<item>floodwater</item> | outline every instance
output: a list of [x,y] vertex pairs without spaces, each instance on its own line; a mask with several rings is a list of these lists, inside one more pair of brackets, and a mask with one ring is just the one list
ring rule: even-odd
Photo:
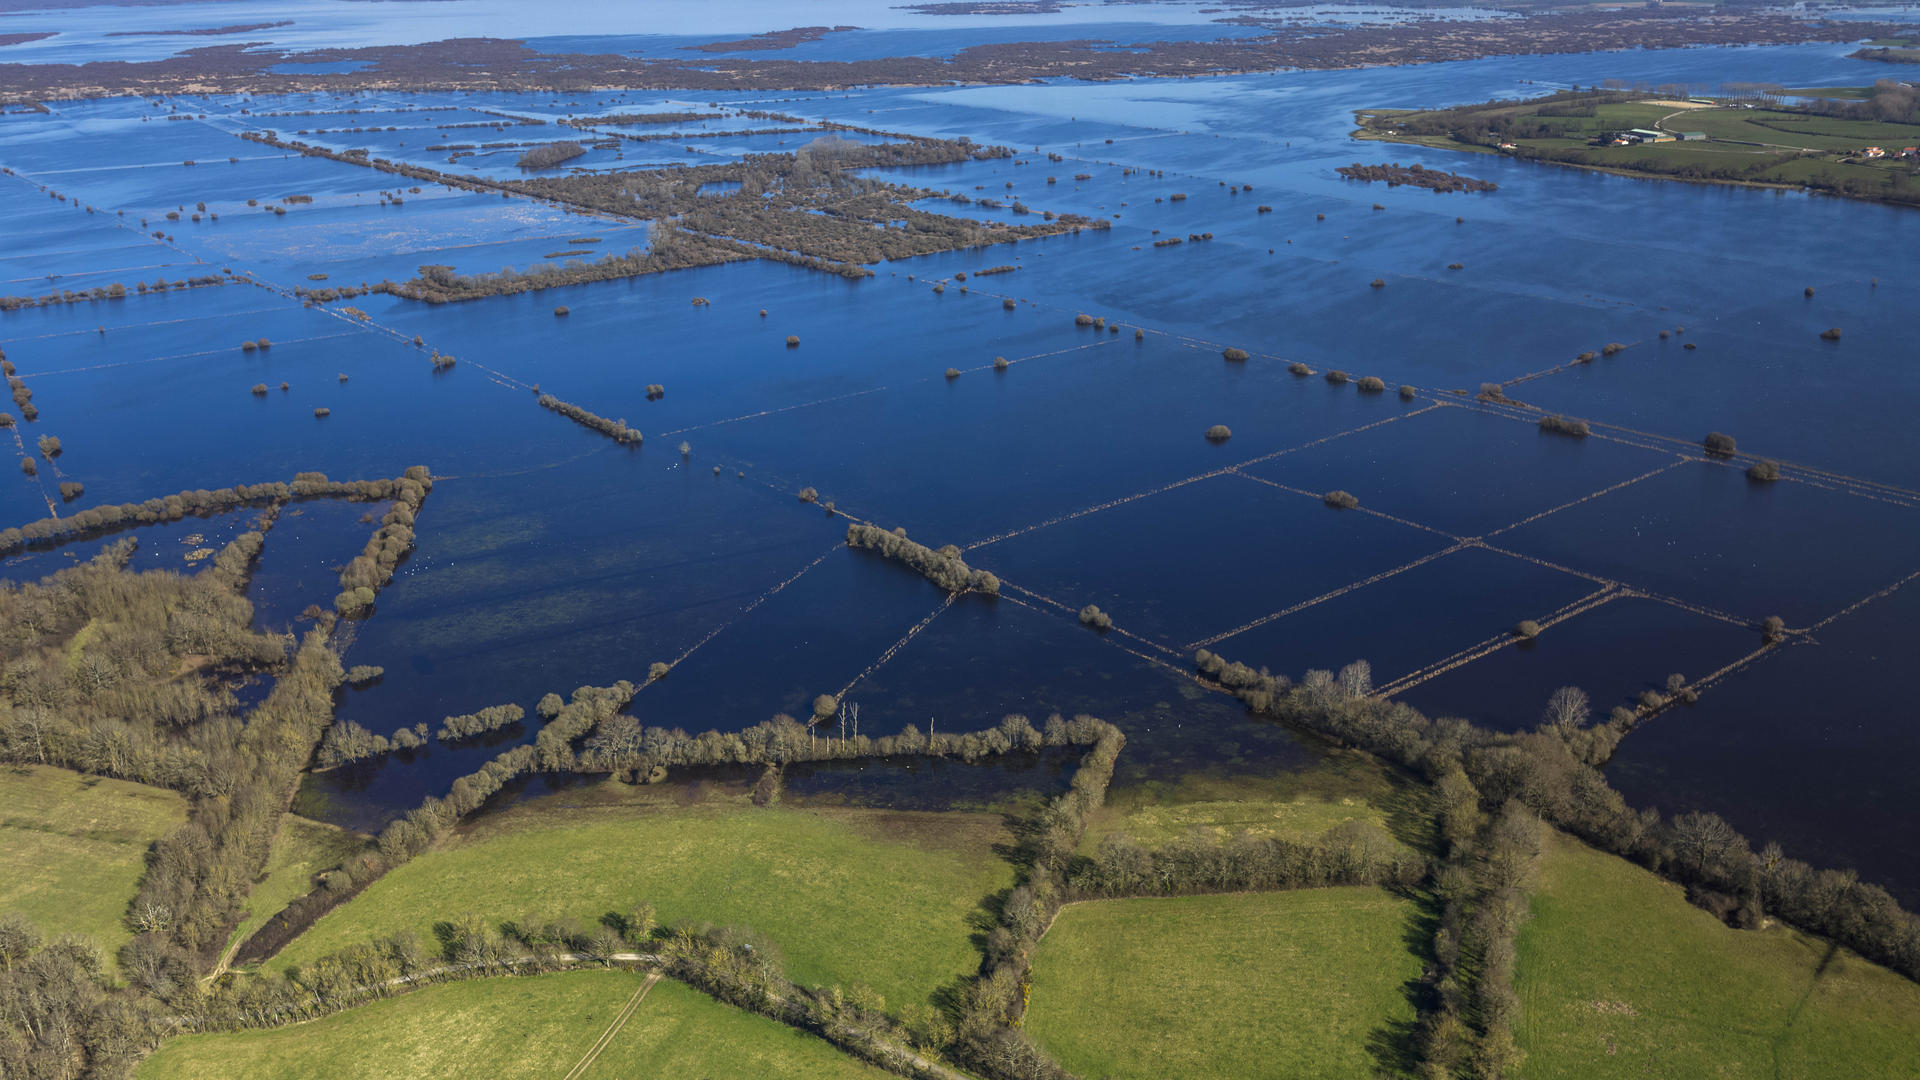
[[[87,486],[65,510],[315,471],[356,479],[428,464],[438,479],[417,524],[419,544],[356,632],[346,662],[384,667],[379,683],[343,692],[339,715],[380,731],[627,678],[673,663],[630,707],[649,726],[738,729],[833,693],[861,706],[863,731],[980,729],[1010,712],[1103,715],[1129,732],[1119,781],[1315,768],[1324,753],[1189,678],[1195,648],[1291,674],[1368,658],[1378,686],[1425,710],[1523,730],[1557,686],[1582,686],[1602,712],[1678,675],[1717,682],[1627,739],[1613,771],[1635,804],[1720,811],[1753,836],[1914,894],[1911,821],[1892,764],[1905,746],[1888,657],[1912,652],[1920,528],[1920,456],[1901,452],[1920,375],[1910,362],[1911,312],[1920,309],[1920,213],[1790,193],[1643,181],[1350,140],[1354,108],[1440,106],[1605,79],[1847,86],[1886,74],[1835,45],[1499,59],[1423,67],[1192,80],[784,94],[462,94],[74,102],[0,122],[0,293],[22,295],[233,272],[246,281],[0,313],[0,341],[41,411],[20,436],[61,435],[60,471]],[[476,273],[646,245],[645,226],[435,187],[397,193],[392,175],[283,153],[236,137],[263,124],[477,176],[516,175],[510,156],[446,159],[430,144],[558,140],[572,127],[446,128],[445,124],[706,107],[710,103],[1015,147],[1016,158],[883,173],[918,186],[1104,218],[1111,229],[883,264],[860,282],[758,261],[436,307],[377,295],[307,308],[288,289],[405,279],[429,263]],[[294,627],[364,540],[366,506],[321,501],[293,506],[271,533],[253,595],[262,628]],[[490,741],[428,749],[314,776],[300,805],[335,821],[374,827],[538,729],[533,720]],[[820,766],[790,780],[816,798],[982,804],[1058,782],[1056,761],[1012,767]],[[946,598],[911,571],[841,545],[849,515],[965,552],[1007,583],[1001,599]],[[1356,161],[1416,161],[1497,181],[1497,193],[1444,195],[1342,181],[1333,168]],[[779,148],[779,136],[727,137],[724,125],[574,163],[626,167]],[[1788,479],[1763,487],[1695,449],[1715,429],[1788,466]],[[534,386],[646,432],[645,447],[628,450],[535,405]],[[46,515],[59,476],[0,483],[0,514],[11,525]],[[1530,412],[1473,400],[1492,381],[1513,401],[1592,420],[1587,440],[1540,433]],[[99,549],[96,541],[8,559],[7,578],[37,577]],[[176,565],[188,522],[134,532],[159,565]],[[1801,632],[1790,647],[1749,662],[1770,614]],[[1016,221],[1011,210],[936,202],[954,215]],[[1384,394],[1321,378],[1334,369],[1384,380]],[[1087,603],[1115,619],[1105,635],[1078,624]],[[1629,347],[1586,366],[1566,362],[1611,341]],[[1105,316],[1120,332],[1075,326],[1077,313]],[[1354,493],[1359,509],[1327,507],[1331,490]]]

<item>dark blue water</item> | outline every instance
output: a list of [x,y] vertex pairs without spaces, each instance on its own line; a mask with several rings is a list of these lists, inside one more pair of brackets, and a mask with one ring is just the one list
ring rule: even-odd
[[1912,814],[1889,810],[1910,804],[1912,787],[1909,765],[1918,738],[1903,677],[1915,621],[1920,615],[1920,591],[1910,585],[1820,630],[1809,641],[1785,648],[1702,697],[1698,705],[1669,712],[1628,738],[1608,771],[1610,779],[1634,805],[1654,805],[1671,814],[1701,809],[1721,813],[1759,845],[1771,840],[1817,864],[1857,868],[1863,880],[1883,884],[1910,906],[1920,901],[1920,880],[1912,854],[1920,838],[1920,825]]
[[[250,284],[0,314],[0,344],[32,385],[42,416],[21,435],[60,434],[86,506],[319,469],[337,477],[387,476],[426,463],[441,477],[419,520],[419,546],[359,629],[347,662],[385,666],[384,681],[344,695],[340,715],[381,731],[680,664],[631,707],[649,725],[739,728],[849,686],[869,732],[990,725],[1007,713],[1094,712],[1129,731],[1121,782],[1203,769],[1308,769],[1320,753],[1186,679],[1193,645],[1289,673],[1369,658],[1382,685],[1500,645],[1403,692],[1423,709],[1524,729],[1557,686],[1583,686],[1603,711],[1678,672],[1696,679],[1753,651],[1764,616],[1808,627],[1914,571],[1919,469],[1904,431],[1911,311],[1920,308],[1920,218],[1911,211],[1783,193],[1642,181],[1348,140],[1353,108],[1450,104],[1608,78],[1844,85],[1885,75],[1830,46],[1501,59],[1425,67],[1138,83],[874,90],[845,94],[457,94],[181,100],[185,121],[139,101],[78,102],[0,125],[0,272],[7,294],[236,270],[280,286],[404,279],[424,264],[523,269],[576,246],[615,252],[644,243],[645,228],[433,187],[381,206],[393,177],[241,142],[236,131],[393,125],[404,131],[315,137],[430,161],[427,144],[495,141],[491,130],[435,127],[494,108],[528,117],[731,105],[1017,147],[1018,158],[886,173],[889,179],[1105,219],[1112,230],[905,260],[859,282],[755,262],[438,307],[365,296],[368,323]],[[1841,819],[1818,809],[1863,751],[1898,758],[1899,732],[1869,723],[1794,763],[1793,785],[1746,780],[1716,715],[1784,762],[1809,708],[1766,678],[1822,685],[1834,657],[1881,647],[1842,633],[1867,607],[1630,737],[1616,772],[1642,802],[1672,790],[1817,856]],[[338,820],[374,825],[483,763],[532,724],[486,742],[366,763],[312,780],[301,805]],[[868,553],[835,550],[847,523],[793,497],[808,485],[857,516],[967,553],[1012,586],[1001,601],[964,597],[889,655],[942,602],[937,589]],[[315,504],[312,520],[283,521],[262,560],[262,625],[296,616],[365,537]],[[1418,161],[1498,181],[1500,191],[1467,197],[1353,184],[1332,171],[1352,161]],[[1798,472],[1771,488],[1679,454],[1717,428],[1749,450],[1858,480]],[[1471,405],[1485,381],[1509,382],[1508,396],[1631,432],[1575,442]],[[534,385],[647,433],[630,451],[533,405]],[[1543,619],[1606,586],[1623,593],[1520,645],[1502,637],[1519,619]],[[1876,822],[1905,820],[1890,782],[1848,786],[1846,812]],[[0,512],[10,524],[45,514],[44,488],[19,478],[0,485]],[[1289,360],[1385,379],[1381,396],[1287,373]],[[703,136],[693,144],[710,161],[779,143]],[[618,165],[682,159],[683,145],[627,143]],[[1612,340],[1633,346],[1615,357],[1517,382]],[[1073,616],[1096,602],[1128,633],[1094,634]],[[153,217],[203,200],[220,221],[163,223]],[[1331,511],[1315,497],[1335,487],[1357,494],[1364,511]],[[1887,616],[1878,640],[1911,647],[1911,622]],[[1013,222],[1011,210],[938,203],[957,215]],[[461,361],[436,375],[413,336]],[[1120,334],[1074,327],[1081,311],[1115,320]],[[335,110],[335,116],[260,118],[242,110]],[[94,215],[47,197],[41,183],[100,207]],[[41,574],[67,557],[51,552],[9,569]],[[506,176],[512,163],[463,158],[462,168]],[[1214,240],[1155,249],[1153,240],[1208,232]],[[499,138],[559,138],[548,126],[511,129]],[[306,194],[281,217],[254,206]],[[824,769],[806,782],[864,784]],[[1868,870],[1866,848],[1832,847]]]

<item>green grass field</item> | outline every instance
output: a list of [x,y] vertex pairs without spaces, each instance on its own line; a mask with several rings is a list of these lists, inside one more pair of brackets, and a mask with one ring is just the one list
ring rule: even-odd
[[1026,1030],[1068,1069],[1087,1077],[1323,1078],[1337,1080],[1376,1075],[1369,1036],[1414,1018],[1403,984],[1420,976],[1421,964],[1404,943],[1411,905],[1378,889],[1356,887],[1276,893],[1091,902],[1065,908],[1035,952]]
[[0,767],[0,898],[0,911],[19,910],[49,935],[72,932],[93,938],[112,964],[115,951],[131,936],[121,921],[138,887],[148,846],[186,821],[186,799],[173,791],[43,766]]
[[[501,1080],[562,1077],[580,1061],[643,981],[642,973],[626,971],[581,971],[532,977],[490,979],[436,986],[288,1028],[179,1038],[165,1043],[136,1073],[141,1080],[411,1080],[415,1078]],[[580,1080],[660,1076],[693,1080],[753,1080],[772,1075],[807,1080],[875,1080],[886,1075],[845,1056],[820,1039],[714,1001],[671,980],[661,980]]]
[[1530,922],[1521,930],[1516,987],[1523,1005],[1517,1037],[1528,1055],[1523,1073],[1537,1080],[1604,1080],[1615,1077],[1911,1078],[1920,1075],[1920,986],[1821,941],[1781,927],[1749,933],[1728,929],[1712,916],[1686,903],[1681,889],[1623,860],[1555,835],[1542,864]]
[[1151,848],[1196,832],[1218,839],[1244,832],[1305,838],[1316,836],[1347,821],[1362,820],[1399,832],[1421,798],[1419,791],[1397,781],[1376,764],[1357,755],[1330,755],[1320,767],[1302,772],[1251,776],[1188,775],[1172,782],[1154,781],[1111,788],[1105,806],[1090,819],[1080,850],[1090,854],[1108,834],[1123,833]]
[[891,1008],[919,1002],[979,965],[969,920],[987,895],[1012,886],[1012,869],[993,849],[1011,840],[997,815],[916,813],[844,808],[756,808],[738,795],[714,793],[685,806],[702,789],[673,784],[633,788],[610,781],[528,803],[480,820],[441,847],[396,869],[291,943],[270,966],[307,960],[378,935],[410,928],[431,944],[433,923],[470,912],[492,919],[571,916],[589,925],[603,914],[652,902],[661,921],[752,927],[783,950],[789,976],[803,985],[867,983],[886,997]]
[[287,813],[283,818],[262,880],[256,883],[249,896],[246,917],[238,924],[230,942],[242,942],[264,923],[298,897],[311,890],[313,875],[336,866],[361,849],[365,838],[341,828]]

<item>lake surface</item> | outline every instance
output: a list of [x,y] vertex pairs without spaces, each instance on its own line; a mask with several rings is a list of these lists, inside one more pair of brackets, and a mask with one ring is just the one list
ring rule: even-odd
[[[1496,59],[1422,67],[1190,80],[782,94],[360,95],[65,102],[0,124],[0,292],[21,295],[236,271],[252,281],[0,313],[0,344],[32,388],[41,417],[20,434],[62,436],[59,472],[87,486],[65,510],[320,470],[336,478],[388,477],[421,463],[437,474],[412,554],[356,634],[347,662],[384,667],[381,681],[343,693],[339,716],[383,733],[457,713],[675,668],[636,696],[630,712],[657,727],[738,729],[835,693],[861,705],[863,731],[979,729],[1011,712],[1103,715],[1129,733],[1119,781],[1316,768],[1324,753],[1190,680],[1195,647],[1291,674],[1369,658],[1377,682],[1424,710],[1522,730],[1559,685],[1583,686],[1602,711],[1666,680],[1738,669],[1626,740],[1612,773],[1635,804],[1720,811],[1758,841],[1886,883],[1915,902],[1913,817],[1893,765],[1912,736],[1885,660],[1916,647],[1910,576],[1920,569],[1920,457],[1909,452],[1920,213],[1791,193],[1636,180],[1350,140],[1354,108],[1436,106],[1609,79],[1849,86],[1887,74],[1832,45]],[[915,185],[1105,218],[1112,229],[882,264],[862,282],[757,261],[438,307],[378,296],[309,309],[286,289],[410,278],[425,263],[471,272],[538,266],[560,251],[644,248],[646,227],[435,187],[383,202],[396,177],[239,140],[257,128],[484,177],[518,175],[510,155],[446,160],[443,143],[558,138],[551,125],[455,129],[446,124],[688,108],[711,103],[1015,147],[1017,158],[882,173]],[[252,593],[262,628],[294,627],[366,538],[365,505],[317,501],[291,506],[274,527]],[[311,778],[303,810],[373,828],[538,730],[533,717],[493,739],[368,762]],[[792,780],[813,796],[928,805],[927,785],[971,805],[1058,783],[1057,761],[1008,768],[822,766]],[[962,548],[1009,585],[1002,599],[946,598],[913,572],[842,544],[848,515]],[[1383,159],[1458,170],[1499,183],[1497,193],[1445,195],[1342,181],[1336,166]],[[624,143],[591,167],[727,157],[783,147],[703,127],[682,143]],[[1694,451],[1713,429],[1789,466],[1789,480],[1763,487]],[[534,405],[533,386],[645,431],[645,447],[627,450]],[[1489,381],[1517,400],[1594,421],[1596,436],[1572,441],[1472,398]],[[243,523],[193,520],[137,531],[145,566],[181,566],[185,535],[224,536]],[[45,516],[57,476],[0,483],[0,513],[10,525]],[[7,560],[8,579],[34,578],[99,550],[93,541]],[[353,5],[429,36],[440,5]],[[1741,667],[1775,613],[1805,639]],[[1333,368],[1386,381],[1383,395],[1321,379]],[[1012,211],[940,202],[928,208],[1010,222]],[[1089,602],[1116,620],[1104,636],[1076,621]],[[1630,347],[1587,366],[1561,364],[1615,340]],[[1509,633],[1522,618],[1549,624],[1530,644]],[[1077,313],[1105,316],[1121,333],[1075,326]],[[1357,511],[1321,502],[1335,488],[1357,495]],[[840,514],[794,497],[810,486]]]

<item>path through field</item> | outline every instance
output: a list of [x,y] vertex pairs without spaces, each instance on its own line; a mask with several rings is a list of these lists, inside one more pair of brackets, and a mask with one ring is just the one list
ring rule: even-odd
[[564,1080],[576,1080],[585,1075],[600,1055],[618,1034],[637,1009],[650,989],[660,980],[661,974],[651,972],[621,1010],[613,1019],[609,1026],[576,1065],[565,1075]]

